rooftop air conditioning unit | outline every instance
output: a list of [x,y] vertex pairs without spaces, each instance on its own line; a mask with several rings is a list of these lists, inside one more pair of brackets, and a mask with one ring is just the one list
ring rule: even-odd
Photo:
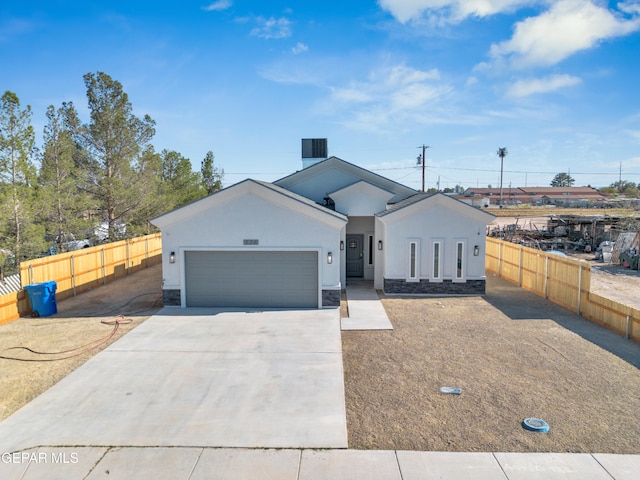
[[302,139],[302,153],[303,169],[325,159],[328,158],[328,153],[327,138],[321,139]]

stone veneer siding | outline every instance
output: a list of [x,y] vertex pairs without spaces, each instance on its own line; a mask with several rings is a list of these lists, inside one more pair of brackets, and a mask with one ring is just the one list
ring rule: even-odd
[[408,282],[403,279],[388,279],[384,278],[384,292],[390,294],[411,294],[434,295],[484,295],[486,288],[486,280],[468,280],[464,283],[454,282],[450,280],[445,280],[441,282],[432,282],[422,279],[418,282]]
[[[322,290],[322,307],[333,307],[340,306],[341,295],[340,290]],[[181,295],[179,289],[164,289],[162,293],[163,306],[181,306]]]
[[322,290],[322,307],[333,307],[340,306],[341,293],[340,290]]
[[162,296],[163,306],[181,306],[181,294],[179,289],[163,289]]

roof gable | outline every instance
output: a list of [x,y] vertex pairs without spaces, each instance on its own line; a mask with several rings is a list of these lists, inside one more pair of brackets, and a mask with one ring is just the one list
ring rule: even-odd
[[320,203],[331,192],[336,192],[357,182],[362,181],[392,193],[395,201],[400,200],[415,194],[416,190],[357,166],[336,157],[331,157],[276,181],[274,184]]
[[363,181],[359,181],[337,191],[329,193],[329,197],[334,201],[336,210],[350,216],[371,216],[380,211],[386,208],[387,203],[395,196],[394,193]]
[[161,228],[166,226],[203,213],[210,209],[219,208],[226,203],[247,195],[257,195],[267,200],[284,206],[291,209],[326,222],[347,222],[346,217],[338,212],[333,211],[306,198],[272,184],[251,179],[247,179],[189,204],[157,217],[151,220],[153,224]]
[[411,215],[418,212],[424,208],[444,208],[449,209],[463,216],[485,224],[489,224],[494,220],[495,216],[491,214],[442,193],[429,194],[423,193],[419,193],[387,208],[387,210],[379,212],[376,216],[382,219],[387,217],[391,218]]

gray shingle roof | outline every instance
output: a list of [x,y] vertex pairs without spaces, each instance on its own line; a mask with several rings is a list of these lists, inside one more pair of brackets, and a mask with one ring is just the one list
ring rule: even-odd
[[422,193],[422,192],[411,196],[394,204],[390,204],[386,210],[378,213],[376,216],[381,217],[389,214],[418,202],[435,195],[434,193]]
[[346,219],[346,216],[317,203],[312,200],[269,182],[252,179],[247,179],[275,192],[319,210],[325,213],[342,219]]

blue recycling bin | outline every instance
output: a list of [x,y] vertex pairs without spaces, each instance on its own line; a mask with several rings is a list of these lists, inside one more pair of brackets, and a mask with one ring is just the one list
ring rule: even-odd
[[49,281],[47,282],[37,283],[25,286],[24,288],[28,295],[32,309],[32,316],[40,316],[45,317],[57,313],[56,296],[55,294],[57,286],[56,281]]

